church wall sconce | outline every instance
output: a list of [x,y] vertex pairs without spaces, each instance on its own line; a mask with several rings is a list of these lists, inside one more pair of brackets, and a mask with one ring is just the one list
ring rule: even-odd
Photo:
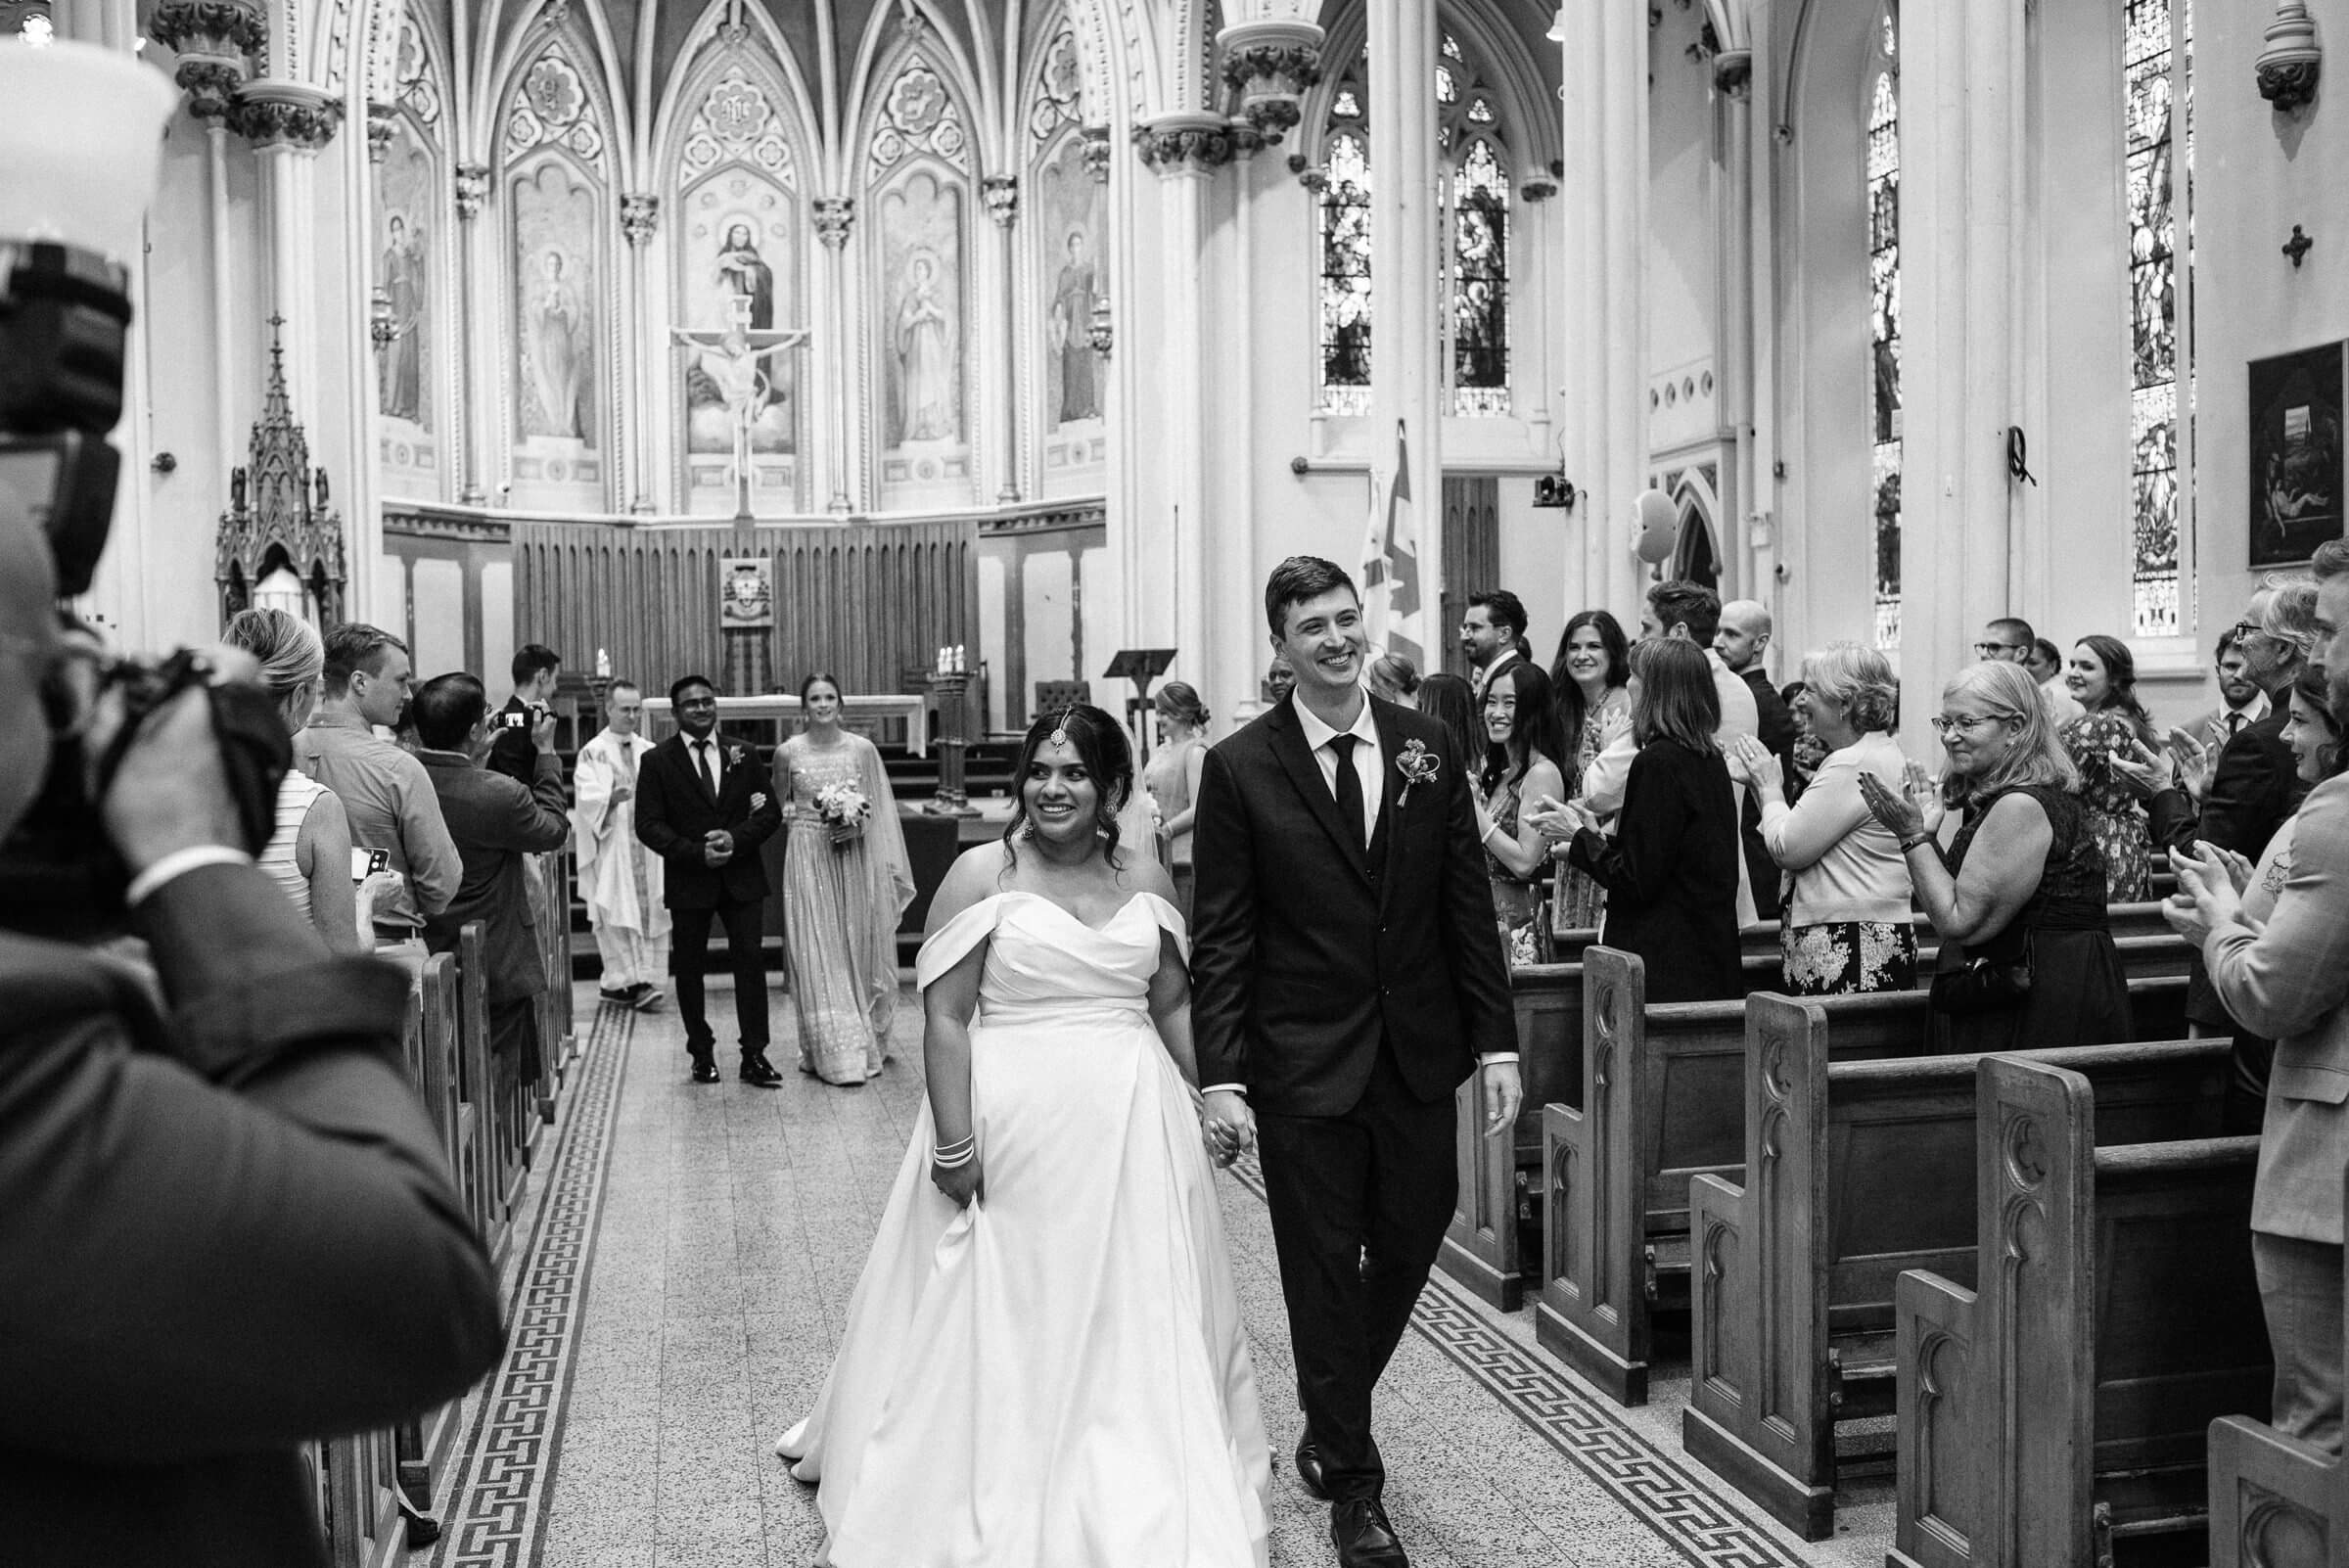
[[1106,295],[1096,295],[1088,322],[1088,340],[1095,352],[1105,359],[1109,357],[1114,346],[1114,329],[1109,300]]
[[2275,19],[2265,29],[2265,44],[2255,64],[2259,94],[2279,112],[2289,113],[2315,101],[2322,68],[2322,50],[2317,40],[2315,23],[2304,0],[2278,0]]
[[2282,254],[2288,257],[2296,270],[2300,269],[2306,254],[2314,245],[2313,237],[2306,235],[2301,225],[2295,224],[2292,229],[2292,236],[2280,248]]
[[1537,508],[1573,510],[1580,493],[1574,484],[1562,474],[1541,474],[1535,478],[1532,505]]

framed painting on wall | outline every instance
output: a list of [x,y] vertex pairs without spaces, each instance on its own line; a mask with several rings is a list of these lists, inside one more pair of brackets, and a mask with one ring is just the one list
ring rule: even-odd
[[2307,561],[2320,543],[2343,535],[2342,482],[2343,347],[2336,343],[2249,363],[2249,567],[2259,569]]

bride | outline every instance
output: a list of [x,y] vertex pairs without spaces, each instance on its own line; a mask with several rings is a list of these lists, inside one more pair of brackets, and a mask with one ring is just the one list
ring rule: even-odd
[[965,852],[938,890],[916,969],[925,1003],[927,1098],[850,1309],[845,1340],[812,1412],[776,1444],[797,1478],[817,1483],[834,1568],[1257,1568],[1267,1564],[1268,1453],[1197,1108],[1184,930],[1166,871],[1115,820],[1133,790],[1131,755],[1122,728],[1101,709],[1081,705],[1034,723],[1020,752],[1018,807],[1004,840]]

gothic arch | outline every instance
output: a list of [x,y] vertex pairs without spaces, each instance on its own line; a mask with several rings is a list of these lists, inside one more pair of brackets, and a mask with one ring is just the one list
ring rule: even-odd
[[[1543,83],[1516,32],[1487,0],[1441,0],[1438,24],[1452,31],[1491,68],[1497,78],[1487,85],[1501,102],[1503,118],[1516,129],[1508,141],[1516,168],[1523,176],[1544,171],[1563,144],[1563,128],[1554,93]],[[1342,11],[1328,28],[1322,47],[1322,76],[1301,104],[1303,117],[1296,131],[1297,152],[1313,163],[1322,162],[1325,128],[1343,64],[1360,56],[1366,44],[1366,12],[1359,0]],[[1374,98],[1381,90],[1373,66],[1368,87]]]
[[[489,86],[470,105],[474,147],[481,161],[495,161],[502,157],[501,125],[523,71],[535,63],[551,38],[567,40],[583,74],[592,78],[605,131],[613,191],[641,188],[626,110],[630,102],[621,57],[601,7],[590,5],[575,9],[569,0],[522,0],[523,9],[497,48],[489,69],[482,77]],[[494,25],[498,11],[488,21]]]

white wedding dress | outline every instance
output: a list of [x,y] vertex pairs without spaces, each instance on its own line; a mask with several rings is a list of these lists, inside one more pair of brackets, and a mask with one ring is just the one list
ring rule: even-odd
[[974,1118],[984,1171],[982,1199],[959,1211],[928,1178],[934,1129],[926,1100],[852,1301],[843,1344],[812,1412],[776,1445],[801,1480],[815,1481],[835,1568],[1265,1568],[1270,1457],[1198,1116],[1145,1007],[1163,927],[1184,940],[1182,916],[1161,897],[1137,893],[1100,929],[1036,894],[992,896],[948,923],[922,945],[916,975],[925,988],[991,937],[971,1035]]

